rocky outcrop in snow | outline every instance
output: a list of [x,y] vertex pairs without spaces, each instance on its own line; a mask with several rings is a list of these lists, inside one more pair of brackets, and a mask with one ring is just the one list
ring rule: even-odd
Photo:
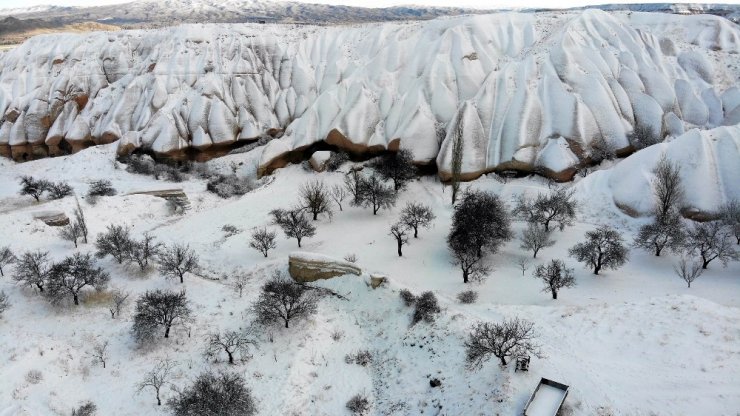
[[719,206],[733,199],[740,200],[740,127],[720,127],[705,131],[693,129],[678,137],[665,143],[649,147],[630,156],[613,167],[590,175],[577,184],[581,195],[587,195],[592,198],[600,198],[601,193],[611,196],[615,205],[633,215],[651,215],[654,211],[655,205],[651,182],[654,177],[653,170],[660,158],[664,156],[677,163],[680,168],[682,186],[686,189],[682,210],[685,216],[701,219],[717,212]]
[[294,252],[289,255],[289,274],[295,281],[302,282],[312,282],[318,280],[331,278],[348,274],[360,275],[363,271],[352,263],[345,261],[332,258],[321,254],[302,252]]
[[175,158],[219,156],[233,146],[269,134],[283,136],[268,143],[260,159],[263,174],[288,162],[320,141],[357,153],[403,148],[411,150],[418,164],[436,164],[443,179],[450,176],[452,145],[456,137],[463,138],[463,178],[470,179],[486,172],[505,170],[536,171],[567,181],[580,163],[588,163],[592,145],[598,142],[628,154],[631,149],[627,137],[637,122],[660,134],[677,135],[694,127],[735,126],[740,120],[740,93],[737,89],[740,30],[727,20],[713,16],[685,16],[588,10],[576,12],[508,13],[440,19],[426,22],[372,24],[352,27],[296,27],[277,25],[193,25],[155,31],[137,31],[37,37],[0,57],[0,112],[4,115],[0,131],[0,153],[19,159],[54,154],[118,140],[121,153],[141,149]]

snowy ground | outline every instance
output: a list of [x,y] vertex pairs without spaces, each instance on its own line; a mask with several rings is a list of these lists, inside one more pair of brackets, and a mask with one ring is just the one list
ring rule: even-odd
[[[557,245],[543,250],[524,276],[515,261],[528,256],[514,239],[489,261],[495,268],[483,283],[464,285],[459,270],[451,264],[444,241],[450,225],[449,193],[434,176],[420,179],[403,192],[395,209],[373,216],[370,210],[350,207],[318,221],[318,235],[304,241],[304,250],[338,257],[354,252],[366,275],[342,277],[321,283],[349,299],[323,298],[316,316],[287,330],[277,327],[261,336],[261,344],[250,361],[231,367],[223,363],[211,363],[202,355],[204,334],[212,330],[244,328],[252,317],[249,308],[263,282],[275,268],[287,269],[287,255],[298,247],[280,234],[278,245],[267,260],[247,245],[252,228],[267,225],[269,210],[294,204],[300,184],[316,176],[328,183],[340,183],[342,173],[311,173],[296,165],[278,171],[259,188],[243,197],[223,200],[207,192],[201,179],[175,184],[127,173],[113,162],[115,145],[91,148],[74,155],[19,164],[0,158],[0,246],[9,244],[16,253],[32,249],[48,249],[56,260],[74,252],[72,244],[57,237],[57,230],[31,218],[35,211],[62,210],[70,214],[75,198],[37,203],[30,197],[18,197],[17,177],[25,173],[52,180],[67,179],[79,195],[85,195],[89,179],[108,178],[120,192],[93,205],[82,201],[93,237],[108,224],[129,224],[135,237],[148,230],[162,242],[187,242],[199,252],[205,275],[219,280],[188,276],[184,285],[197,317],[190,335],[181,329],[149,350],[137,350],[130,335],[131,306],[121,319],[112,320],[106,308],[91,297],[78,307],[53,308],[29,289],[15,285],[9,277],[0,279],[0,288],[10,295],[12,305],[0,321],[0,415],[69,415],[72,407],[89,398],[97,404],[101,415],[166,415],[165,407],[158,408],[150,390],[137,395],[135,386],[158,358],[168,357],[178,362],[176,386],[183,387],[202,370],[213,367],[242,372],[258,401],[260,415],[346,415],[345,402],[356,393],[366,393],[373,403],[373,415],[508,415],[520,413],[541,376],[572,386],[566,403],[573,415],[736,415],[740,405],[740,262],[724,268],[716,263],[689,288],[673,274],[674,254],[658,258],[634,249],[626,267],[595,276],[567,256],[567,249],[597,224],[606,223],[621,227],[628,242],[641,221],[624,216],[605,195],[584,193],[590,186],[578,186],[582,212],[576,225],[556,234]],[[528,374],[500,368],[494,359],[478,371],[465,370],[463,342],[471,325],[478,320],[495,321],[516,316],[534,321],[545,358],[533,358]],[[430,204],[438,218],[430,230],[422,230],[398,258],[388,229],[407,200]],[[180,289],[180,283],[162,278],[155,269],[144,276],[107,258],[99,262],[112,276],[111,285],[137,294],[156,288]],[[530,275],[535,264],[559,257],[576,270],[577,287],[563,290],[555,302]],[[411,310],[401,305],[399,289],[436,292],[444,309],[436,323],[409,327]],[[499,193],[507,201],[517,194],[548,189],[541,179],[516,179],[503,184],[489,177],[467,185]],[[184,187],[193,207],[183,216],[170,216],[163,199],[126,192]],[[87,355],[94,338],[111,341],[111,357],[105,370]],[[344,363],[345,354],[365,348],[373,353],[373,364],[367,367]],[[251,273],[250,284],[241,299],[229,286],[235,270]],[[212,161],[218,165],[241,160],[244,172],[254,168],[255,155],[248,153]],[[463,305],[454,300],[458,292],[472,288],[481,293],[477,304]],[[382,272],[390,278],[389,285],[373,290],[366,284],[369,272]],[[43,379],[35,384],[26,380],[29,370],[40,370]],[[221,228],[228,223],[242,231],[227,238]],[[431,388],[429,379],[440,378],[442,387]],[[83,253],[95,249],[89,244],[79,247]],[[165,399],[173,394],[170,386],[162,393]],[[518,235],[524,224],[516,222],[514,229]]]

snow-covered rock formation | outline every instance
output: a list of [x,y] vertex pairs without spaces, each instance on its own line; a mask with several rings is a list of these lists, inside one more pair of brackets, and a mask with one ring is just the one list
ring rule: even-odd
[[[679,135],[694,128],[705,129],[723,126],[736,145],[740,119],[740,53],[740,28],[716,16],[687,16],[590,10],[567,12],[507,13],[439,19],[433,21],[326,27],[274,25],[194,25],[151,31],[39,36],[0,57],[0,153],[19,159],[55,154],[95,144],[118,141],[120,153],[141,149],[172,157],[209,157],[266,134],[283,135],[266,145],[261,160],[261,171],[268,172],[323,142],[358,153],[403,148],[411,150],[418,164],[436,164],[443,179],[450,175],[453,143],[460,136],[463,146],[463,178],[473,178],[485,172],[510,169],[541,172],[558,179],[570,179],[578,164],[587,163],[595,142],[627,155],[632,150],[626,136],[640,123],[659,135]],[[733,153],[724,156],[729,163],[740,164],[736,146]]]

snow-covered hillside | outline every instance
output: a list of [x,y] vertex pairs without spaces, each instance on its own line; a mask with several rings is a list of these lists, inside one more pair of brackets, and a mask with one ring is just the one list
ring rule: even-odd
[[[465,285],[445,246],[451,215],[449,192],[434,175],[410,182],[395,208],[372,215],[371,210],[348,206],[317,222],[317,236],[304,240],[303,250],[339,258],[354,252],[364,275],[349,275],[318,283],[347,297],[323,297],[316,315],[285,330],[278,326],[259,333],[259,345],[250,361],[232,366],[203,357],[204,335],[211,331],[244,329],[253,316],[249,309],[272,270],[287,270],[287,255],[297,249],[295,240],[281,236],[267,259],[248,246],[251,232],[270,223],[269,210],[288,207],[296,201],[298,188],[306,181],[319,178],[329,185],[343,183],[343,172],[312,173],[296,165],[279,170],[243,197],[224,200],[206,191],[203,179],[172,183],[126,172],[115,160],[116,143],[88,148],[72,155],[20,163],[0,158],[0,211],[0,246],[9,245],[16,252],[47,249],[55,261],[76,252],[71,243],[58,238],[57,229],[33,219],[34,212],[59,209],[70,214],[75,204],[74,197],[36,203],[28,196],[19,196],[16,178],[22,175],[70,183],[78,195],[85,195],[90,180],[109,178],[120,194],[101,198],[94,205],[81,198],[92,238],[111,224],[128,224],[136,238],[149,231],[158,241],[187,243],[200,254],[203,277],[187,275],[184,284],[163,278],[155,269],[141,275],[136,267],[120,265],[110,258],[97,261],[113,278],[103,295],[90,290],[80,306],[52,306],[30,288],[0,277],[0,290],[8,294],[12,305],[0,319],[0,416],[67,415],[84,400],[94,400],[101,415],[170,415],[165,406],[157,407],[152,390],[137,393],[136,386],[159,358],[169,358],[176,363],[175,377],[161,392],[166,401],[204,369],[234,371],[244,376],[256,399],[259,415],[351,415],[344,405],[353,394],[364,393],[373,403],[370,415],[518,415],[541,376],[572,386],[566,404],[571,416],[632,415],[734,414],[740,403],[740,331],[740,263],[732,261],[726,269],[715,263],[689,289],[671,270],[678,256],[632,250],[628,265],[597,277],[567,256],[567,250],[598,223],[618,227],[628,242],[644,220],[629,218],[612,203],[586,182],[604,176],[604,170],[579,180],[575,192],[582,205],[575,226],[553,233],[557,245],[543,249],[524,275],[515,261],[528,256],[514,239],[488,260],[495,267],[484,282]],[[179,328],[150,348],[138,349],[131,336],[133,304],[117,319],[113,319],[100,299],[114,287],[132,292],[132,300],[148,290],[185,288],[196,316],[189,329]],[[545,357],[532,359],[529,372],[515,372],[492,361],[479,370],[466,370],[464,341],[473,323],[517,317],[534,321]],[[431,229],[423,229],[398,258],[388,229],[407,200],[428,204],[437,217]],[[576,287],[567,289],[554,301],[531,275],[534,266],[558,257],[575,269]],[[420,323],[410,328],[411,310],[402,304],[398,291],[405,288],[417,293],[430,290],[438,296],[443,310],[434,324]],[[512,179],[505,184],[485,176],[465,186],[495,192],[506,202],[523,193],[547,192],[547,182],[539,178]],[[182,216],[170,214],[163,199],[129,193],[182,187],[193,207]],[[253,170],[261,150],[210,160],[210,166],[227,168],[233,162]],[[369,349],[374,360],[366,367],[345,363],[345,354]],[[110,341],[106,369],[89,355],[94,343]],[[456,294],[468,288],[479,292],[478,302],[467,306],[456,301]],[[374,290],[368,286],[369,272],[386,274],[390,283]],[[240,273],[251,276],[241,298],[230,286]],[[80,245],[79,252],[94,252],[93,242]],[[526,225],[515,221],[514,230],[518,235]],[[236,234],[221,229],[226,224],[236,227]],[[431,388],[434,377],[443,385]]]
[[[510,13],[437,19],[432,21],[331,27],[268,25],[194,25],[151,31],[39,36],[0,57],[0,111],[5,115],[0,130],[0,152],[21,159],[118,140],[124,153],[140,148],[180,158],[188,148],[204,154],[281,130],[285,136],[268,144],[261,161],[264,172],[286,164],[286,155],[321,141],[357,152],[399,148],[411,149],[417,163],[436,163],[442,177],[449,177],[452,143],[458,131],[464,136],[463,177],[472,178],[488,171],[510,169],[540,172],[559,179],[569,179],[580,163],[587,163],[594,142],[620,152],[630,152],[627,136],[638,123],[659,135],[678,136],[693,128],[706,129],[722,126],[730,146],[738,147],[737,131],[740,120],[740,28],[723,18],[705,15],[688,16],[589,10],[572,12]],[[702,167],[722,177],[727,166],[740,164],[737,151],[725,155],[723,164]],[[719,193],[730,192],[721,183]]]

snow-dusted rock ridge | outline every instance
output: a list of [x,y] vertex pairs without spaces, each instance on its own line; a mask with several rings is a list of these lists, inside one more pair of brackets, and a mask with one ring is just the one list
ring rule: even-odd
[[[323,141],[356,152],[401,148],[410,149],[418,163],[437,163],[441,177],[449,176],[453,137],[462,132],[464,177],[471,178],[485,172],[504,169],[539,170],[558,178],[570,178],[574,165],[587,158],[592,144],[602,140],[615,150],[631,151],[626,136],[637,122],[652,128],[656,134],[678,135],[693,128],[706,129],[725,125],[737,148],[740,108],[739,70],[740,28],[716,16],[685,16],[588,10],[571,12],[513,13],[457,17],[420,22],[324,27],[276,25],[187,25],[163,30],[39,36],[0,57],[0,153],[20,159],[78,149],[92,144],[118,141],[121,153],[139,148],[174,157],[216,154],[239,142],[252,140],[266,133],[284,131],[284,136],[267,144],[260,163],[264,172],[285,164],[287,155]],[[725,158],[737,164],[740,160],[736,153]]]

